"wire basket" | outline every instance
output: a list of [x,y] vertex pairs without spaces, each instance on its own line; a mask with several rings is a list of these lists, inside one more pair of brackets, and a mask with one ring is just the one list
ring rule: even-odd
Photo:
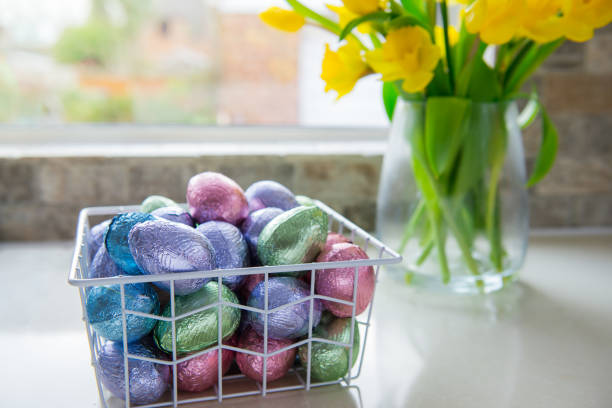
[[[370,259],[317,263],[225,269],[156,275],[135,275],[88,279],[88,258],[87,237],[91,218],[109,217],[126,212],[139,211],[140,206],[91,207],[81,210],[78,221],[74,254],[68,280],[71,285],[78,287],[81,299],[83,314],[100,400],[103,407],[130,406],[128,359],[148,361],[172,367],[172,379],[170,390],[159,402],[139,407],[165,407],[207,401],[221,401],[232,398],[295,390],[309,390],[314,387],[336,384],[349,388],[352,381],[360,375],[368,333],[374,297],[367,308],[360,316],[365,316],[365,321],[355,316],[359,266],[374,266],[377,281],[380,265],[399,263],[402,259],[397,253],[320,201],[315,201],[316,205],[329,216],[328,231],[334,231],[349,237],[353,243],[369,254]],[[86,288],[105,285],[120,285],[123,333],[125,402],[113,397],[102,385],[96,362],[104,340],[93,330],[87,317],[86,300]],[[172,354],[168,360],[151,358],[128,353],[126,316],[129,314],[170,322],[172,329]],[[264,314],[263,354],[222,343],[222,310],[221,306],[228,306]],[[175,323],[179,319],[212,307],[217,307],[218,321],[217,345],[183,357],[177,356]],[[300,302],[310,302],[308,337],[273,352],[268,352],[268,336],[267,319],[269,314]],[[313,336],[313,308],[314,298],[341,303],[352,307],[349,344]],[[218,360],[218,383],[207,392],[196,394],[177,390],[177,364],[217,349]],[[125,284],[150,282],[170,281],[170,295],[169,300],[171,315],[167,317],[128,310],[125,306]],[[216,279],[219,284],[218,302],[181,315],[175,315],[174,281],[204,277]],[[348,370],[346,375],[338,380],[323,382],[311,382],[311,348],[314,341],[345,347],[348,351]],[[221,283],[224,276],[264,274],[265,297],[264,310],[224,301],[221,296]],[[310,270],[310,296],[273,309],[268,309],[268,278],[277,274]],[[316,272],[321,269],[354,267],[353,301],[348,301],[321,295],[315,293]],[[263,357],[263,382],[259,383],[241,374],[222,374],[221,348]],[[297,348],[304,345],[308,346],[308,362],[305,368],[296,363],[285,377],[270,384],[267,380],[267,358],[292,348]],[[361,352],[356,364],[350,364],[353,360],[354,326],[363,327],[362,343],[359,348]]]

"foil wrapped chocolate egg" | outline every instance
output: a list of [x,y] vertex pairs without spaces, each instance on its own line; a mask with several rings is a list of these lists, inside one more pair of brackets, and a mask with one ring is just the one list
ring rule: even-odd
[[103,278],[117,276],[125,274],[117,264],[113,260],[108,253],[105,246],[103,244],[99,249],[90,266],[88,272],[88,278]]
[[153,215],[137,212],[131,212],[118,215],[113,218],[109,226],[105,239],[105,245],[109,254],[118,266],[128,274],[133,275],[137,275],[142,273],[141,269],[137,265],[131,253],[128,241],[128,236],[132,228],[139,223],[156,219]]
[[[306,300],[281,309],[269,314],[267,319],[268,329],[268,337],[276,339],[293,339],[307,334],[309,329],[310,301]],[[310,290],[304,282],[292,277],[276,277],[268,279],[268,310],[307,298],[310,294]],[[265,304],[265,281],[261,281],[253,290],[248,300],[248,306],[264,310]],[[248,311],[247,317],[254,330],[260,335],[264,336],[264,313]],[[314,299],[313,306],[312,327],[318,326],[321,317],[322,307],[320,299]]]
[[[292,366],[295,360],[296,352],[296,348],[291,348],[267,358],[266,367],[266,379],[267,383],[274,381],[284,376]],[[263,364],[264,358],[246,353],[236,352],[236,361],[240,371],[248,377],[258,382],[263,382]],[[238,345],[239,348],[261,353],[264,353],[264,339],[251,329],[247,329],[240,337]],[[284,339],[277,340],[273,339],[268,339],[267,348],[267,352],[271,353],[293,344],[292,340]]]
[[257,244],[260,233],[269,222],[276,217],[284,212],[283,210],[273,207],[267,207],[250,213],[241,226],[241,230],[248,245],[253,262],[253,263],[258,264],[260,263],[257,253]]
[[[206,270],[211,270],[216,268],[214,249],[208,239],[191,227],[182,224],[159,219],[138,224],[131,229],[129,236],[129,247],[138,267],[146,274],[155,275],[170,273],[179,273]],[[175,281],[175,294],[184,295],[198,291],[210,278],[180,279]],[[161,281],[153,283],[162,289],[170,290],[171,281]]]
[[141,204],[140,211],[144,213],[152,213],[153,211],[163,207],[176,206],[176,203],[172,199],[159,195],[151,195],[144,200]]
[[[110,286],[99,286],[91,288],[87,294],[86,303],[87,317],[92,327],[99,336],[112,341],[122,341],[123,333],[120,286],[115,284]],[[149,284],[138,283],[125,285],[125,306],[128,310],[157,315],[160,309],[159,301],[155,292]],[[152,331],[157,321],[155,319],[128,314],[126,318],[128,342],[137,341]]]
[[[324,269],[317,272],[315,284],[316,286],[316,293],[327,296],[347,301],[352,301],[355,275],[353,266],[346,268],[340,268]],[[372,298],[375,284],[375,275],[372,266],[363,266],[358,268],[357,296],[355,314],[359,315],[366,309]],[[359,247],[355,245],[346,243],[337,243],[330,248],[330,250],[322,252],[317,259],[317,262],[331,262],[353,260],[368,259],[367,254]],[[335,315],[339,317],[350,317],[352,314],[352,306],[335,302],[324,300],[323,302],[326,309],[330,311]]]
[[[202,392],[218,383],[218,350],[215,349],[203,354],[192,358],[177,365],[177,385],[179,390],[191,392]],[[222,366],[222,376],[230,369],[236,353],[233,350],[223,349],[221,354]],[[233,346],[236,344],[234,336],[227,342]]]
[[[231,224],[221,221],[208,221],[198,226],[197,231],[203,234],[210,242],[215,252],[215,259],[217,268],[222,269],[231,269],[248,267],[250,263],[249,254],[247,244],[242,234],[238,228]],[[223,284],[228,286],[232,290],[236,290],[244,279],[245,275],[224,276],[222,279]]]
[[285,212],[275,218],[267,224],[260,234],[257,243],[257,254],[263,265],[281,265],[305,263],[312,262],[323,248],[327,237],[328,219],[327,214],[317,207],[308,207],[300,206]]
[[[176,352],[181,353],[189,353],[199,351],[217,343],[218,321],[218,310],[216,306],[182,318],[176,321]],[[218,282],[211,281],[198,291],[188,295],[175,297],[175,315],[178,316],[214,303],[218,302]],[[233,335],[239,325],[241,316],[240,309],[229,306],[222,306],[222,338],[227,338]],[[154,340],[158,347],[167,352],[172,353],[172,327],[171,322],[159,321],[154,331]],[[231,303],[239,303],[235,294],[223,284],[221,294],[223,301]],[[163,316],[171,316],[170,304],[163,310]]]
[[245,304],[251,293],[256,286],[260,282],[264,280],[264,274],[252,274],[246,276],[240,288],[240,294],[245,301]]
[[90,264],[97,253],[99,249],[104,243],[105,236],[111,221],[110,219],[91,227],[87,235],[88,260]]
[[[349,353],[350,348],[322,342],[313,341],[311,347],[311,380],[322,382],[327,381],[333,381],[345,376],[348,372],[349,368]],[[350,344],[351,318],[336,318],[326,312],[326,318],[322,318],[321,324],[313,330],[313,337],[321,338],[346,344]],[[358,357],[360,346],[360,339],[358,325],[356,322],[354,327],[353,344],[352,365],[353,367]],[[306,368],[308,361],[308,343],[299,348],[298,353],[301,364]]]
[[348,238],[341,234],[337,233],[330,233],[332,232],[328,233],[323,252],[324,251],[329,251],[334,244],[341,243],[352,243]]
[[159,208],[151,212],[151,215],[170,221],[180,223],[192,227],[194,226],[193,221],[191,217],[187,211],[177,206],[170,206],[166,207]]
[[205,172],[194,176],[189,180],[186,197],[190,214],[197,223],[202,223],[213,220],[224,221],[238,226],[247,216],[249,212],[247,200],[241,187],[233,180],[219,173],[211,172]]
[[[128,358],[128,371],[130,404],[137,405],[152,404],[158,401],[168,389],[171,377],[170,366],[132,358]],[[97,371],[103,385],[117,398],[125,401],[124,351],[122,343],[114,342],[106,342],[101,348],[96,361]],[[129,354],[143,357],[158,358],[154,350],[140,343],[132,343],[127,345]]]
[[270,180],[264,180],[256,182],[249,186],[245,192],[245,195],[248,201],[249,211],[252,212],[263,208],[270,207],[280,208],[281,210],[286,211],[296,207],[299,205],[292,192],[280,183]]
[[296,198],[296,200],[300,206],[316,206],[315,202],[309,197],[302,195],[298,195],[294,198]]

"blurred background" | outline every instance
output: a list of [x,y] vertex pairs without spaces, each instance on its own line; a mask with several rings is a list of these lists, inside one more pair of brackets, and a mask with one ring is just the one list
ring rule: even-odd
[[[310,26],[291,36],[261,24],[256,13],[283,1],[227,0],[56,0],[52,2],[0,0],[0,240],[36,240],[71,239],[80,207],[137,203],[150,194],[162,194],[182,202],[188,177],[203,170],[220,171],[236,179],[244,188],[257,179],[275,178],[296,192],[322,199],[367,229],[373,230],[377,186],[388,123],[380,100],[380,85],[374,77],[366,77],[355,91],[336,102],[334,94],[324,94],[324,83],[319,77],[325,43],[337,41],[329,34]],[[536,85],[560,133],[559,157],[551,174],[531,192],[532,227],[612,227],[612,28],[606,26],[587,44],[567,42],[542,67],[529,87]],[[524,133],[529,167],[539,143],[538,122]],[[307,2],[322,12],[326,10],[322,1]],[[237,146],[260,146],[255,152]],[[82,149],[84,143],[95,143],[96,148]]]

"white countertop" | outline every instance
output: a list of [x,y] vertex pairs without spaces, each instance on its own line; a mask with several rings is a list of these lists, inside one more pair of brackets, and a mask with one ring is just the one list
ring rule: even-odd
[[[323,387],[310,392],[290,392],[229,400],[222,406],[367,407],[484,407],[601,408],[612,407],[612,234],[558,236],[542,235],[532,238],[528,257],[519,284],[494,295],[470,297],[417,294],[397,285],[382,273],[375,299],[372,328],[368,340],[363,370],[353,388]],[[0,406],[12,407],[98,407],[98,399],[77,289],[65,283],[73,247],[71,243],[44,243],[22,244],[0,243],[0,262],[4,288],[0,303],[0,362]]]

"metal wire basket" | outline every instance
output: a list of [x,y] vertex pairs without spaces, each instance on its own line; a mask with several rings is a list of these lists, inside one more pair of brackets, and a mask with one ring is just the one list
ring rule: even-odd
[[[173,367],[171,389],[159,402],[140,407],[162,407],[216,400],[220,402],[226,399],[254,395],[264,396],[269,393],[305,389],[335,384],[350,387],[352,381],[360,375],[372,312],[373,297],[368,308],[361,314],[366,320],[359,319],[355,316],[359,266],[374,266],[377,280],[381,265],[401,262],[401,256],[323,203],[315,201],[316,205],[329,216],[328,232],[335,231],[348,237],[370,255],[370,259],[333,262],[257,267],[152,275],[123,276],[88,279],[87,235],[92,217],[110,217],[123,212],[139,211],[139,206],[93,207],[84,209],[79,213],[74,254],[68,280],[71,285],[78,287],[81,299],[83,314],[100,400],[103,407],[118,406],[130,407],[128,359],[148,361]],[[121,308],[123,332],[125,402],[112,397],[102,384],[96,363],[103,341],[92,328],[87,317],[85,288],[103,285],[119,285],[121,296]],[[216,279],[220,289],[223,276],[263,274],[265,287],[265,306],[263,310],[224,301],[218,289],[218,302],[182,315],[175,315],[174,281],[206,277]],[[221,348],[263,357],[263,373],[267,373],[266,368],[267,358],[292,348],[297,348],[306,344],[308,348],[308,363],[306,367],[295,365],[284,378],[269,385],[265,374],[261,384],[240,374],[222,374]],[[165,360],[140,356],[128,353],[126,315],[130,314],[170,322],[172,329],[172,350],[171,359]],[[264,354],[222,343],[222,310],[221,306],[227,306],[264,313]],[[325,382],[311,382],[311,348],[313,342],[328,343],[348,348],[348,362],[353,361],[354,325],[363,326],[361,353],[356,366],[350,364],[346,375],[338,380]],[[217,345],[184,357],[177,356],[175,323],[178,319],[217,306],[218,320]],[[267,319],[269,314],[299,302],[310,302],[309,325],[308,337],[273,352],[268,352],[268,340]],[[313,336],[312,320],[314,298],[341,303],[352,307],[350,340],[347,344]],[[176,366],[180,363],[216,349],[219,360],[218,369],[218,384],[205,393],[196,394],[178,391]],[[125,285],[136,283],[170,281],[170,295],[169,300],[171,315],[166,317],[129,310],[125,308]],[[271,275],[298,271],[310,271],[310,295],[303,299],[272,309],[268,309],[268,280]],[[348,301],[320,295],[315,293],[316,272],[321,269],[354,267],[353,301]]]

